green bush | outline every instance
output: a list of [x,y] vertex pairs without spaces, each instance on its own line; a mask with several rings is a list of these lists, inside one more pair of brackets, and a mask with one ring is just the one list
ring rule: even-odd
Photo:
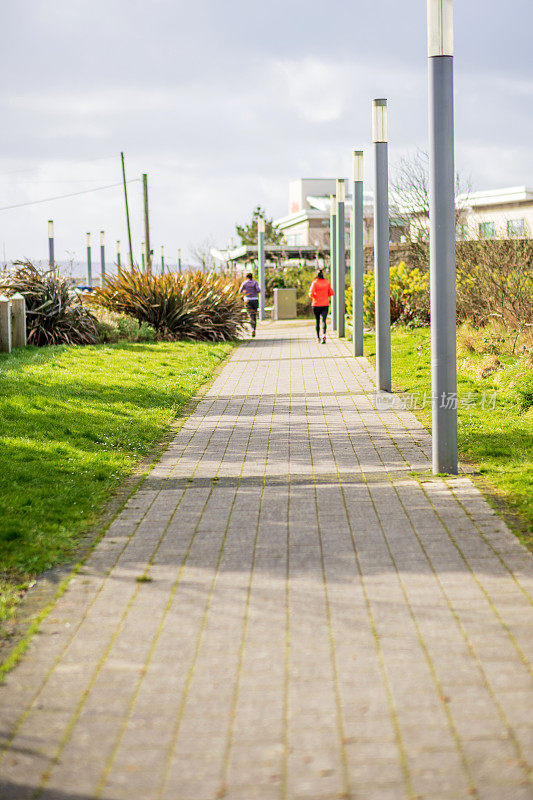
[[[409,270],[404,262],[390,268],[390,290],[391,298],[390,303],[391,323],[399,322],[415,326],[423,326],[429,322],[429,274],[417,268]],[[375,289],[374,272],[364,273],[363,280],[363,307],[364,321],[372,325],[375,321]],[[352,316],[352,291],[350,286],[346,291],[346,306],[348,315]]]
[[[242,302],[237,292],[238,286],[235,280],[210,273],[199,272],[154,274],[142,271],[136,268],[129,270],[119,268],[117,276],[107,276],[104,287],[95,289],[90,299],[92,305],[138,320],[139,325],[135,341],[150,341],[156,337],[169,340],[174,340],[186,338],[209,341],[226,341],[236,338],[243,325]],[[126,338],[130,335],[130,323],[123,320],[121,329]]]
[[96,319],[82,303],[81,299],[71,291],[68,278],[62,276],[55,270],[41,270],[28,261],[19,261],[14,263],[15,271],[4,278],[0,286],[0,291],[8,295],[19,293],[25,297],[26,305],[26,323],[28,344],[39,346],[63,344],[72,345],[81,345],[97,343],[99,336]]
[[109,343],[117,343],[119,340],[119,333],[116,325],[111,322],[97,319],[96,324],[98,335],[98,343],[106,344]]
[[147,323],[142,323],[139,325],[138,321],[130,317],[104,312],[97,316],[96,324],[98,332],[98,343],[116,343],[120,341],[137,342],[152,342],[156,340],[156,333],[154,328]]

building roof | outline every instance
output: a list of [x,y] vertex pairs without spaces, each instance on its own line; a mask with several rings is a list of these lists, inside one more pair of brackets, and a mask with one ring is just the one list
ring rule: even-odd
[[511,203],[524,202],[533,202],[533,189],[523,186],[519,186],[493,190],[469,193],[465,193],[457,198],[458,202],[462,202],[467,206],[474,207],[500,205]]
[[[265,247],[265,256],[268,261],[268,255],[281,257],[285,260],[308,260],[329,255],[329,246],[318,247],[311,245],[273,245],[267,244]],[[258,248],[257,245],[246,245],[232,249],[222,250],[215,248],[211,248],[211,255],[218,261],[226,263],[233,262],[250,262],[257,259]]]

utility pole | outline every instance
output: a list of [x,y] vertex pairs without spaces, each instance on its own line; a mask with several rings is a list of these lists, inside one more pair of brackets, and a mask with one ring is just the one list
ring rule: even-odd
[[144,213],[145,240],[146,254],[146,266],[147,272],[151,272],[152,263],[150,243],[149,222],[148,197],[148,181],[147,174],[143,174],[143,191]]
[[121,151],[122,172],[123,176],[123,181],[125,201],[126,217],[127,225],[128,239],[130,259],[130,267],[134,266],[133,265],[133,254],[131,236],[131,232],[128,201],[125,170],[124,153]]

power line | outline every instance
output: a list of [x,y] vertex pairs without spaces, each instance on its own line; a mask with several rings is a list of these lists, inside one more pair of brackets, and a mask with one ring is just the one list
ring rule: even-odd
[[[23,207],[56,200],[63,199],[85,194],[117,187],[123,185],[122,182],[104,186],[77,192],[48,198],[11,205],[3,207],[0,207],[0,211]],[[141,181],[139,179],[129,179],[128,183]]]

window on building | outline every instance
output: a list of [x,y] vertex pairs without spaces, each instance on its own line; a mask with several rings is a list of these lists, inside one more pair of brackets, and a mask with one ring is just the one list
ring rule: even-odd
[[491,238],[495,237],[495,222],[484,222],[479,224],[479,238],[482,239],[487,238]]
[[457,240],[463,241],[468,239],[468,225],[463,223],[459,223],[456,228],[456,236]]
[[507,233],[508,237],[524,237],[526,234],[525,219],[516,219],[512,220],[507,220]]
[[286,236],[286,241],[288,246],[298,246],[302,244],[302,234],[292,234]]

